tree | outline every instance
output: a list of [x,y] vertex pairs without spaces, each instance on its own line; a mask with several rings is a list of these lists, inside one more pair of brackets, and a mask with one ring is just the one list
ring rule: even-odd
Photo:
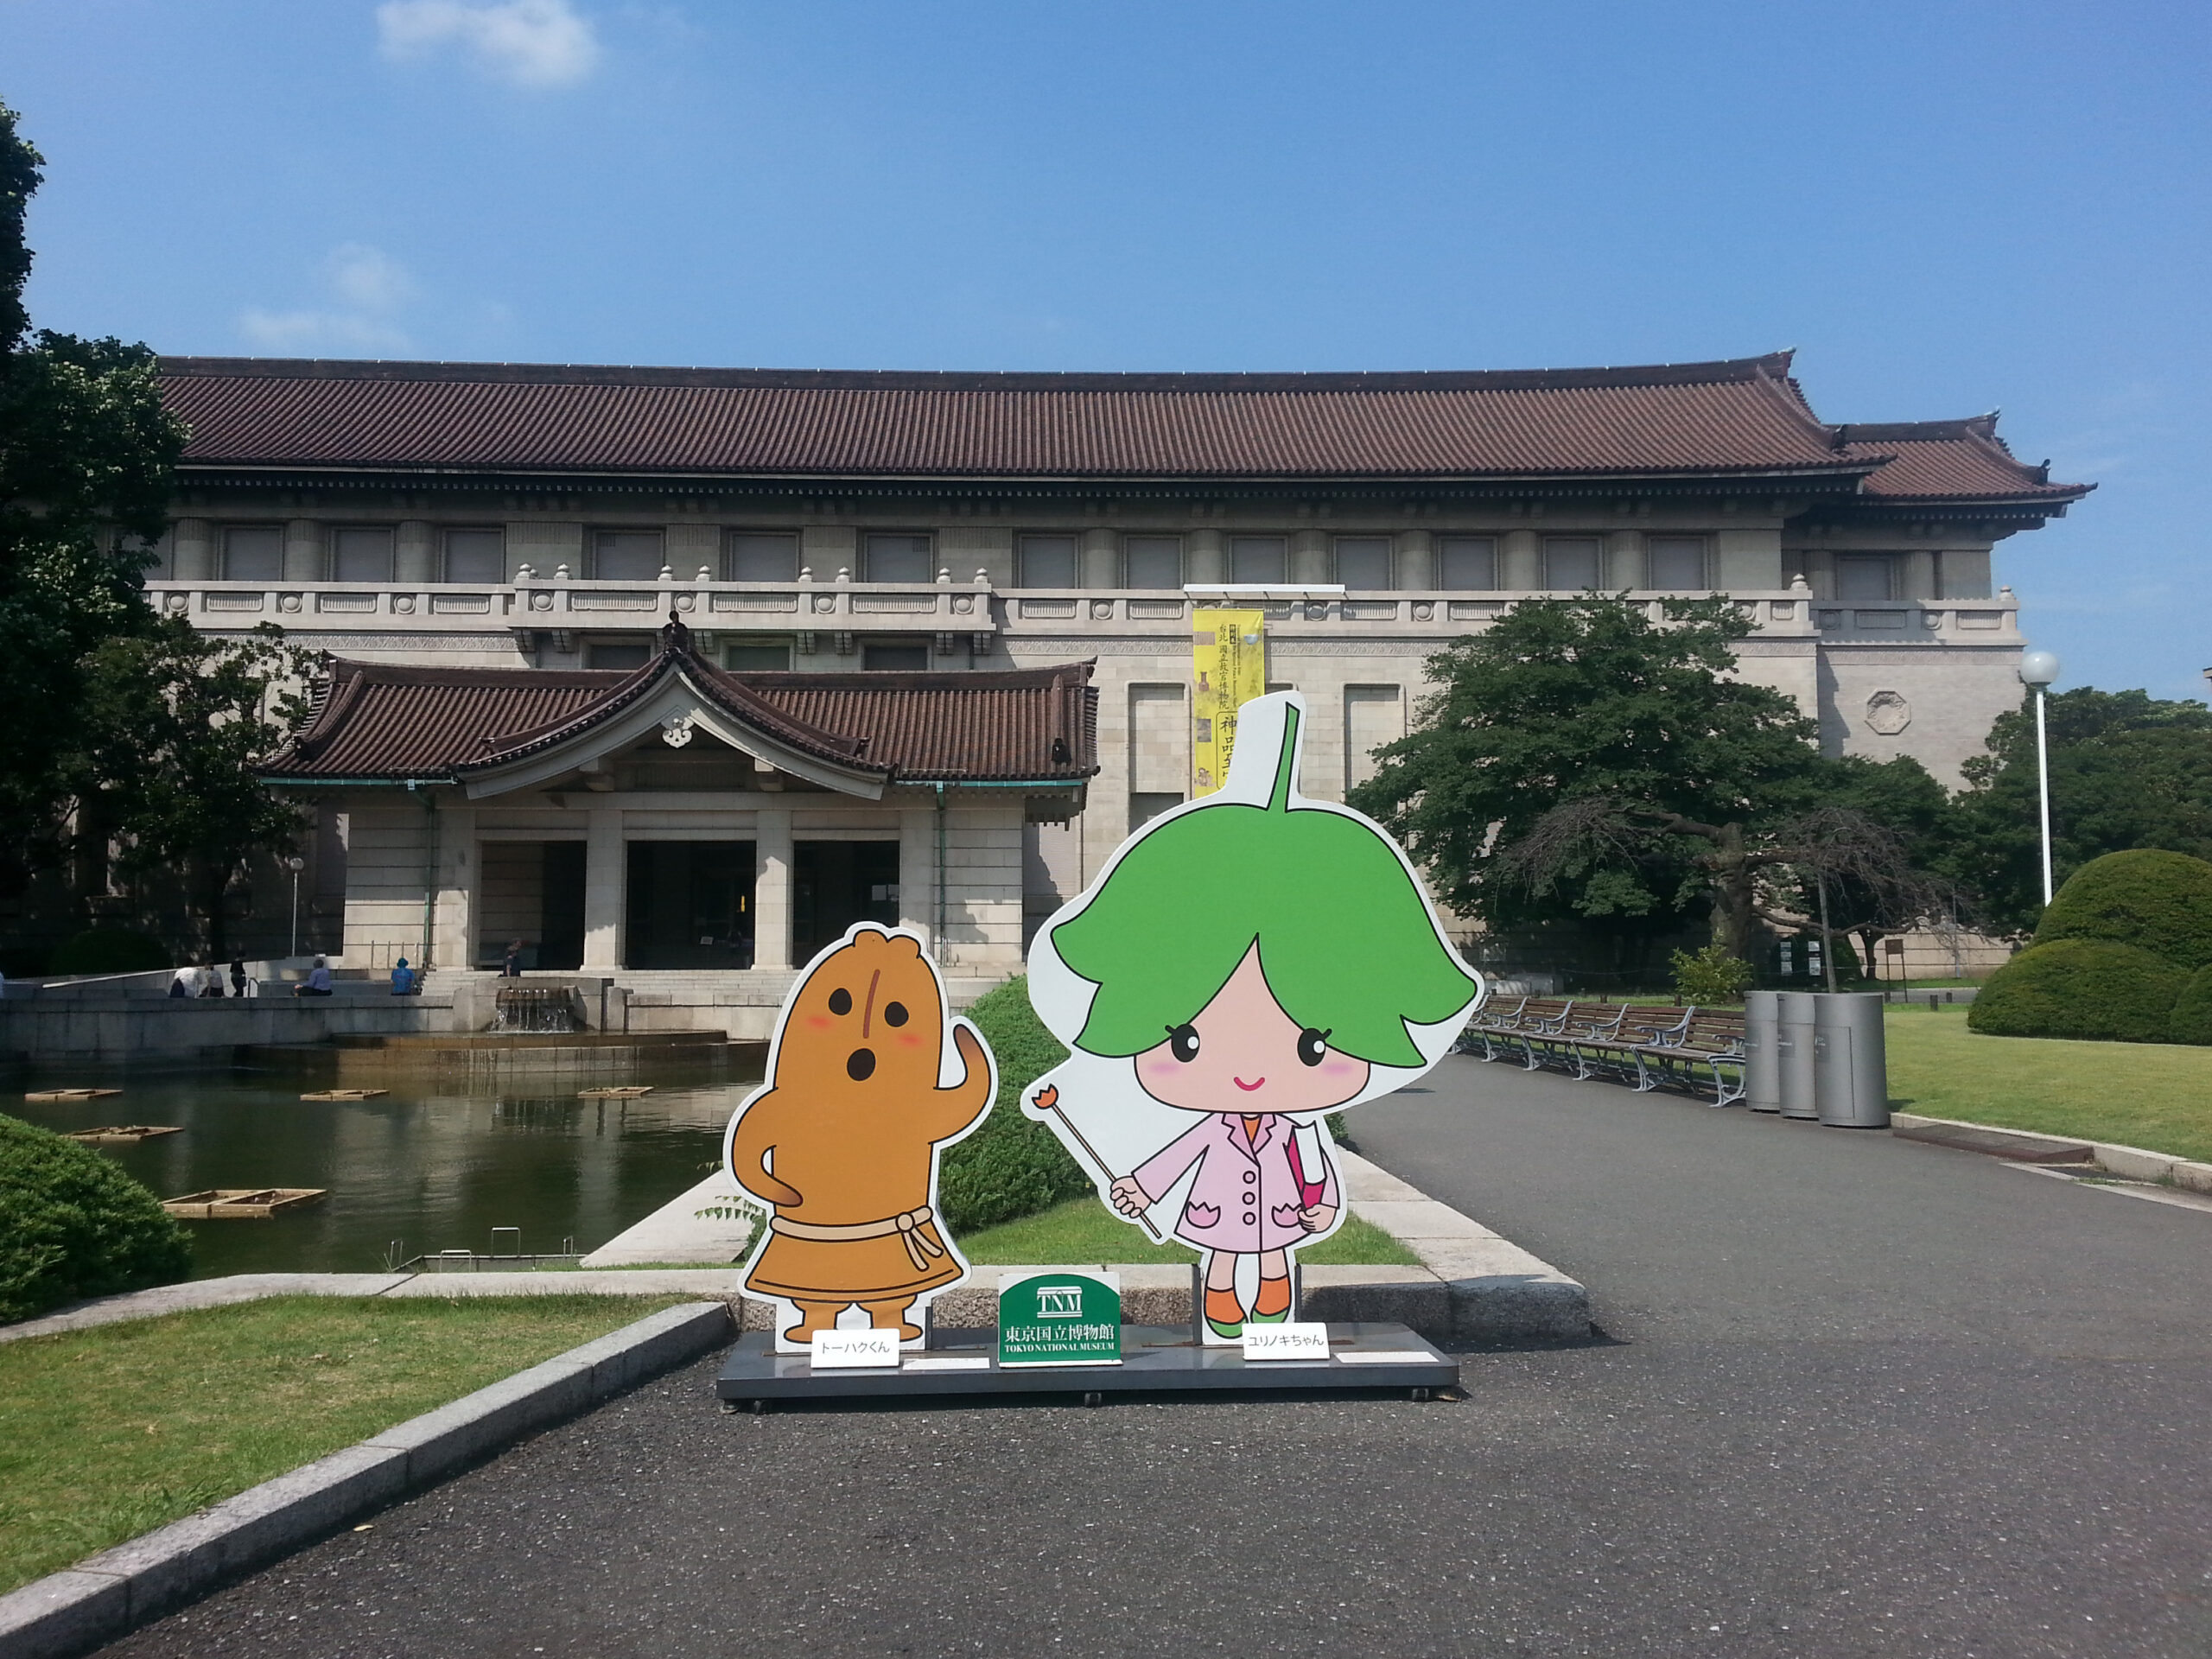
[[1948,890],[1915,866],[1918,842],[1948,807],[1942,789],[1915,763],[1823,760],[1815,727],[1783,693],[1734,678],[1734,647],[1751,625],[1728,599],[1665,601],[1659,623],[1640,605],[1596,596],[1517,604],[1484,634],[1461,641],[1427,664],[1440,688],[1421,708],[1416,730],[1378,752],[1382,770],[1351,799],[1399,834],[1454,906],[1503,927],[1550,913],[1678,929],[1707,915],[1713,944],[1732,958],[1748,961],[1758,922],[1796,928],[1816,919],[1821,885],[1853,926],[1903,925],[1948,903]]
[[1815,805],[1822,772],[1815,726],[1783,693],[1732,677],[1734,646],[1751,625],[1727,599],[1662,601],[1664,621],[1654,623],[1644,607],[1594,594],[1580,600],[1522,601],[1481,635],[1459,641],[1427,664],[1439,689],[1421,706],[1415,731],[1377,752],[1382,769],[1351,798],[1398,834],[1453,906],[1502,927],[1546,915],[1626,919],[1674,931],[1709,906],[1713,936],[1734,957],[1747,955],[1753,921],[1758,827]]
[[228,957],[226,893],[253,855],[288,851],[304,825],[300,810],[270,794],[256,776],[256,764],[283,745],[307,713],[307,700],[296,690],[311,677],[310,654],[283,644],[281,631],[265,624],[247,639],[222,640],[200,634],[181,619],[158,618],[139,632],[109,639],[91,653],[86,666],[86,737],[75,766],[79,835],[105,849],[111,836],[120,849],[117,862],[129,874],[169,872],[181,877],[204,926],[207,955]]
[[22,296],[32,257],[24,238],[26,207],[42,180],[41,156],[18,135],[16,114],[0,105],[0,703],[11,716],[0,725],[0,880],[20,882],[36,862],[58,857],[65,837],[67,757],[82,744],[87,656],[103,639],[141,632],[152,620],[139,595],[145,546],[162,535],[184,431],[160,402],[154,354],[145,346],[31,330]]
[[[2141,690],[2111,692],[2080,688],[2050,696],[2047,703],[2055,873],[2060,883],[2093,858],[2117,851],[2151,848],[2212,859],[2212,709],[2197,702],[2155,700]],[[1994,722],[1985,754],[1967,761],[1955,829],[1942,861],[1948,874],[1980,895],[1985,925],[2001,934],[2020,938],[2034,931],[2043,906],[2034,709],[2031,697]]]

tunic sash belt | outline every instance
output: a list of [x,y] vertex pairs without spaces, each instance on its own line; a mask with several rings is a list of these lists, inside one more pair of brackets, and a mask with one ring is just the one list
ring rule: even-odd
[[868,1223],[834,1224],[806,1223],[776,1215],[770,1219],[771,1230],[785,1236],[817,1242],[848,1242],[899,1235],[912,1264],[918,1272],[926,1270],[930,1258],[943,1256],[946,1252],[931,1236],[918,1230],[934,1219],[931,1209],[925,1205],[893,1217]]

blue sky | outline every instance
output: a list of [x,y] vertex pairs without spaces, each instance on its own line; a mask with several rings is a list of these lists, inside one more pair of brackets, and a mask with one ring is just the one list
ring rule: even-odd
[[2212,11],[2183,4],[1029,4],[569,0],[0,0],[0,89],[50,163],[32,219],[34,317],[47,327],[144,339],[162,351],[791,366],[1135,370],[1433,369],[1691,360],[1792,346],[1814,404],[1830,420],[1924,419],[1999,409],[2017,453],[2101,487],[2069,518],[1999,549],[2031,637],[2065,659],[2065,681],[2196,697],[2212,654],[2203,553],[2212,447],[2206,311]]

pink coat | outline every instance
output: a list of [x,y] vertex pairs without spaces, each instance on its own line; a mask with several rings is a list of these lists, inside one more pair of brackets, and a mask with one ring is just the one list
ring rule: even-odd
[[[1150,1198],[1163,1196],[1195,1162],[1198,1170],[1174,1230],[1177,1236],[1198,1249],[1253,1254],[1300,1243],[1311,1237],[1298,1218],[1306,1202],[1291,1162],[1292,1123],[1277,1114],[1259,1115],[1256,1146],[1247,1139],[1240,1114],[1211,1114],[1136,1169],[1133,1177]],[[1340,1205],[1336,1171],[1325,1154],[1318,1203],[1334,1208]]]

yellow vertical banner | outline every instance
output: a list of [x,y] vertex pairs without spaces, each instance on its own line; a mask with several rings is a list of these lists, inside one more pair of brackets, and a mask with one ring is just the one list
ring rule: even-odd
[[1194,614],[1193,718],[1193,798],[1214,793],[1224,783],[1234,745],[1239,707],[1266,694],[1266,674],[1262,613],[1251,610],[1198,609]]

